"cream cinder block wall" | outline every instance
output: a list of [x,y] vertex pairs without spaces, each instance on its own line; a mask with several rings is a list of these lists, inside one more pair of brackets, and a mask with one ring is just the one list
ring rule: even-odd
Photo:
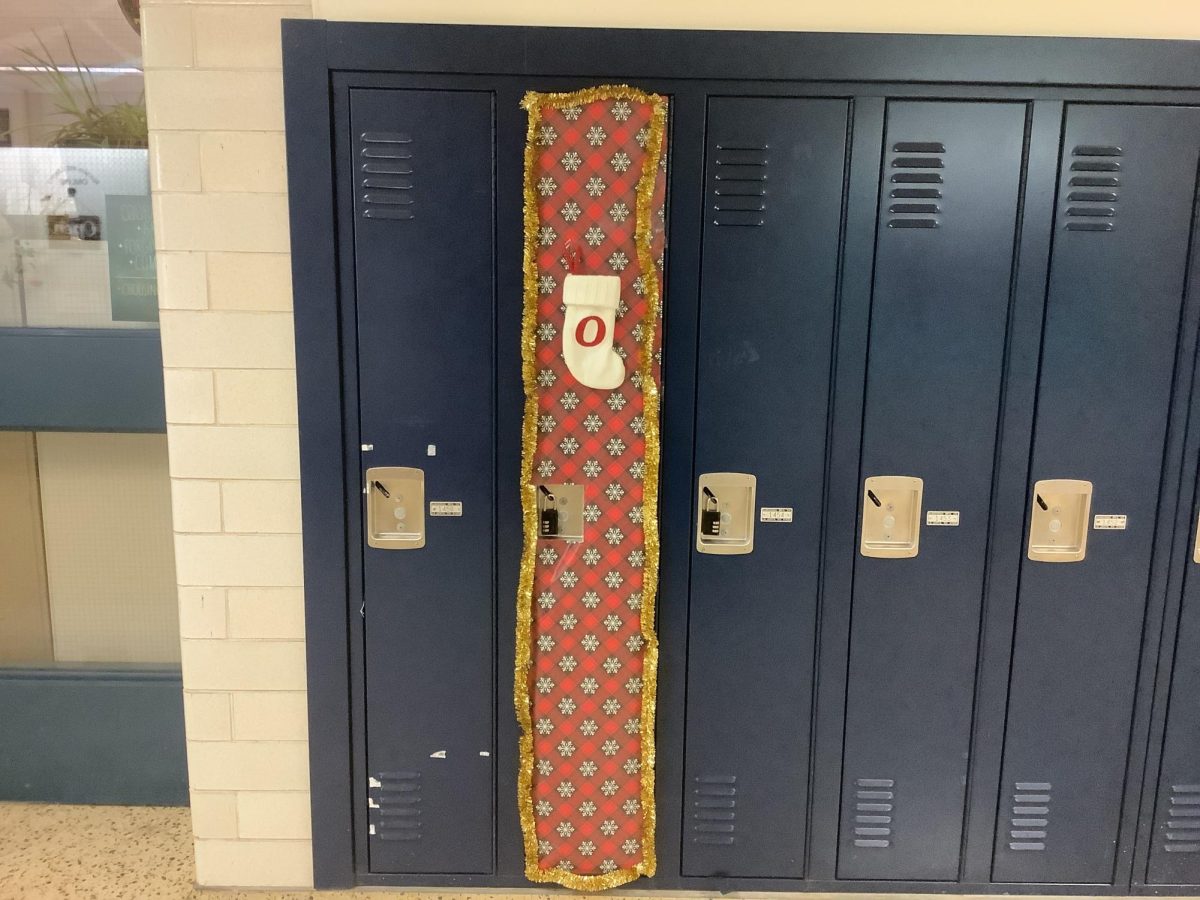
[[186,714],[198,881],[206,885],[311,885],[298,466],[278,20],[285,17],[531,24],[1034,34],[1200,38],[1200,5],[1193,0],[1152,0],[1134,5],[1118,0],[1019,0],[990,4],[935,0],[906,9],[885,0],[815,3],[709,0],[612,0],[604,5],[547,3],[543,0],[302,0],[290,5],[260,0],[143,0],[144,42],[160,296]]
[[193,3],[143,0],[143,33],[166,398],[190,783],[198,881],[204,885],[307,886],[311,879],[303,614],[295,383],[287,229],[279,19],[310,17],[309,0],[290,4],[237,2]]

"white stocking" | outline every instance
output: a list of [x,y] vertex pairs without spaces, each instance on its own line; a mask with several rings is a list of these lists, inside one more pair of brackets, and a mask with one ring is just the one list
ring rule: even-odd
[[620,277],[568,274],[564,282],[565,326],[562,338],[563,352],[568,371],[583,385],[597,389],[611,390],[621,385],[626,377],[624,361],[612,348],[613,344],[616,312],[620,298]]

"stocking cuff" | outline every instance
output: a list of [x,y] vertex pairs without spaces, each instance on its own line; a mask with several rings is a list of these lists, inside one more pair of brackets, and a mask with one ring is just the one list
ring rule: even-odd
[[566,307],[579,306],[597,307],[608,310],[616,310],[620,301],[620,276],[598,275],[584,275],[568,274],[565,279],[563,289],[563,302]]

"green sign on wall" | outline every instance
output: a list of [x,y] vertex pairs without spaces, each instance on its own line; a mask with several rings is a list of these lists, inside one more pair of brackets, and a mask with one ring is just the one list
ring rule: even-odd
[[157,285],[155,263],[155,254],[150,197],[143,195],[110,195],[106,195],[106,236],[108,243],[112,321],[151,322],[158,320]]

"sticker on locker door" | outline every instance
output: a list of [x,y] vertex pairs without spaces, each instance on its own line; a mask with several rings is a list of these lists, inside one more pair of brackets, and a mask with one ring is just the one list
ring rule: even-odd
[[926,526],[942,526],[957,527],[960,523],[960,511],[956,510],[929,510],[926,514]]

